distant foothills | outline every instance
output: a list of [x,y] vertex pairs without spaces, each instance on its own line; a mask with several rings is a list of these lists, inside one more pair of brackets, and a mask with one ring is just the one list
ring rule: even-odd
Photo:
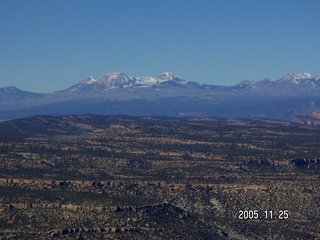
[[82,114],[124,115],[143,116],[199,117],[249,118],[266,118],[288,120],[308,124],[316,124],[320,122],[320,112],[320,79],[317,75],[306,73],[295,74],[291,73],[275,81],[265,79],[258,81],[244,80],[233,86],[223,86],[203,84],[186,80],[170,72],[164,73],[157,77],[130,77],[120,72],[111,72],[96,78],[91,76],[66,89],[47,94],[23,91],[13,86],[0,88],[0,120],[7,120],[17,118],[28,117],[34,115],[59,115]]

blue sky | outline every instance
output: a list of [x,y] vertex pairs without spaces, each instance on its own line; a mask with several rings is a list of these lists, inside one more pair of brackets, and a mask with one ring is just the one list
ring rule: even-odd
[[219,85],[233,85],[245,79],[258,80],[269,78],[274,81],[289,72],[308,72],[320,75],[320,0],[290,0],[286,1],[234,0],[209,1],[183,0],[62,0],[0,0],[0,87],[15,86],[23,90],[39,92],[51,92],[69,87],[90,75],[98,77],[105,73],[112,71],[122,72],[130,76],[157,76],[166,71],[171,71],[187,80]]

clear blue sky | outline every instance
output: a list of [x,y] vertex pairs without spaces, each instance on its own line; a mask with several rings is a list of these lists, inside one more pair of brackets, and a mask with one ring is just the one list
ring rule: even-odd
[[291,71],[297,73],[304,71],[320,75],[320,0],[267,0],[222,0],[218,1],[210,0],[94,0],[0,0],[0,87],[15,86],[23,90],[39,92],[50,92],[67,88],[91,75],[97,77],[110,71],[119,71],[131,76],[156,76],[166,71],[171,71],[187,80],[219,85],[233,85],[244,79],[259,80],[266,78],[275,80]]

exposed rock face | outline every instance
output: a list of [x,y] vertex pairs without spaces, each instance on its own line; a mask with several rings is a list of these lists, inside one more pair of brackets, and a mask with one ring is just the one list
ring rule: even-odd
[[307,115],[303,115],[295,116],[293,119],[293,121],[301,124],[310,125],[319,125],[320,123],[320,110],[315,110]]
[[320,110],[317,110],[312,112],[310,114],[311,118],[312,117],[320,120]]

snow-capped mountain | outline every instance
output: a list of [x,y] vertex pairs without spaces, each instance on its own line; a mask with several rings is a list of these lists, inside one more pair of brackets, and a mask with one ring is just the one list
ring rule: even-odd
[[208,85],[186,80],[170,72],[166,72],[156,77],[131,77],[119,72],[110,72],[97,78],[91,76],[66,89],[49,94],[39,94],[22,91],[14,87],[0,88],[0,120],[5,119],[28,116],[36,114],[77,114],[81,113],[110,114],[149,115],[184,116],[248,117],[255,117],[274,118],[290,120],[293,116],[310,112],[320,108],[320,79],[317,75],[306,73],[297,74],[291,73],[277,80],[264,79],[260,81],[245,80],[234,86],[226,86]]
[[134,79],[129,77],[122,73],[115,72],[111,72],[104,75],[97,79],[91,76],[87,78],[75,85],[74,85],[64,91],[75,92],[91,91],[100,92],[105,91],[109,89],[127,87],[131,85],[135,82]]
[[242,81],[237,84],[236,85],[236,86],[241,87],[247,87],[252,86],[257,82],[250,80],[244,80]]
[[271,81],[270,79],[265,79],[257,82],[249,80],[245,80],[237,84],[237,86],[242,86],[251,85],[249,86],[268,84],[280,84],[285,83],[294,84],[312,83],[320,84],[320,77],[314,74],[304,73],[295,74],[291,72],[289,73],[283,77],[275,81]]
[[177,83],[180,84],[186,84],[189,82],[170,72],[164,72],[166,73],[162,73],[160,76],[156,77],[146,77],[136,78],[137,82],[136,83],[145,87],[148,86],[158,85],[162,83],[171,82]]
[[291,72],[287,74],[287,75],[276,81],[278,83],[284,83],[282,82],[298,84],[303,83],[309,83],[313,82],[316,83],[320,83],[320,77],[317,76],[317,75],[306,73],[295,74]]
[[[190,84],[196,84],[198,83],[187,81],[176,75],[170,72],[166,72],[157,77],[129,77],[123,73],[117,72],[110,72],[103,75],[97,79],[91,76],[87,78],[75,85],[61,92],[74,92],[78,93],[89,92],[105,92],[112,89],[118,89],[131,87],[132,88],[145,88],[159,86],[167,84],[185,85]],[[197,84],[200,86],[202,84]]]
[[86,93],[103,93],[114,89],[155,88],[159,90],[164,89],[178,88],[183,89],[205,89],[215,91],[234,91],[240,94],[243,90],[245,94],[253,93],[251,94],[274,95],[292,95],[303,94],[307,91],[314,92],[320,91],[320,79],[317,75],[306,73],[298,74],[290,73],[276,81],[273,81],[267,78],[259,81],[245,80],[232,87],[228,87],[208,85],[186,80],[170,72],[166,72],[156,77],[131,77],[119,72],[110,72],[98,78],[95,78],[91,76],[65,90],[58,92],[69,92],[85,94]]
[[235,86],[237,90],[241,92],[245,90],[248,93],[254,94],[258,94],[262,96],[277,96],[275,95],[282,96],[296,96],[301,95],[301,96],[309,94],[316,95],[320,94],[320,79],[317,75],[306,73],[295,74],[293,73],[289,73],[281,78],[275,81],[268,79],[267,78],[257,82],[250,80],[246,80],[242,81]]
[[269,86],[275,84],[275,82],[270,80],[270,79],[267,78],[262,80],[255,82],[257,81],[248,80],[244,80],[240,82],[236,85],[236,87],[244,89],[254,89],[258,87],[259,88],[266,86]]

